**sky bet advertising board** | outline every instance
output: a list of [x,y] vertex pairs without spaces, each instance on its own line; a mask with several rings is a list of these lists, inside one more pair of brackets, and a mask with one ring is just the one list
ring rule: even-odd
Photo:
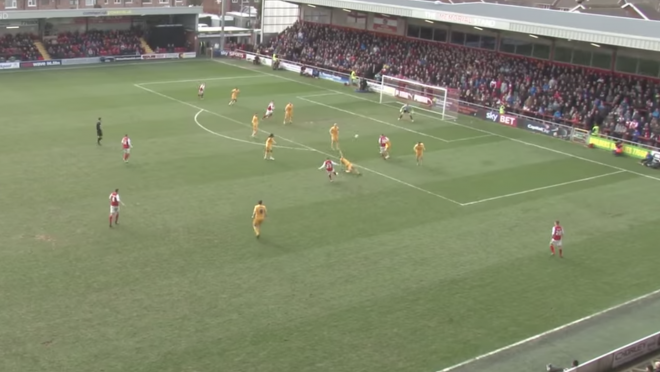
[[486,113],[486,120],[488,120],[499,123],[504,125],[513,127],[517,127],[517,124],[518,118],[514,116],[506,114],[500,114],[494,111],[490,111]]

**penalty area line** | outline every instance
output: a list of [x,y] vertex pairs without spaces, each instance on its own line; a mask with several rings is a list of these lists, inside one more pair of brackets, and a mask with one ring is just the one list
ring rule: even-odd
[[250,79],[259,78],[262,76],[248,75],[246,76],[219,77],[209,78],[188,79],[182,80],[160,81],[147,82],[141,83],[137,83],[135,84],[141,86],[148,85],[171,84],[184,83],[198,82],[211,81],[217,81],[239,79]]
[[552,329],[517,342],[487,353],[446,368],[436,372],[448,372],[473,363],[478,361],[509,350],[522,345],[542,338],[560,331],[585,322],[608,313],[633,304],[654,296],[660,294],[660,289],[654,291],[619,304],[566,324]]
[[[250,126],[237,120],[200,107],[184,101],[168,96],[164,94],[145,87],[138,84],[133,84],[135,87],[169,100],[175,102],[182,104],[200,111],[204,111],[213,115],[217,116],[244,126]],[[385,174],[359,165],[355,163],[356,166],[368,172],[375,174],[411,188],[457,205],[461,206],[460,202],[454,200],[419,187]],[[292,144],[328,157],[329,158],[338,159],[340,158],[335,155],[330,154],[311,147],[283,137],[277,136],[281,139]],[[269,132],[261,131],[267,133]]]
[[[195,114],[194,119],[196,125],[205,131],[216,136],[223,138],[241,143],[244,143],[250,145],[254,145],[262,147],[265,145],[264,144],[246,140],[224,135],[220,133],[215,132],[207,128],[200,123],[198,117],[207,110],[201,110]],[[309,149],[300,147],[292,147],[276,145],[273,147],[280,149],[294,150],[303,151],[310,151]]]
[[450,140],[447,141],[450,143],[466,141],[474,140],[484,138],[494,137],[491,135],[485,134],[487,135],[482,135],[469,137],[461,138]]
[[623,173],[627,173],[623,170],[617,171],[599,175],[565,182],[541,187],[531,189],[508,194],[487,198],[465,203],[462,204],[462,206],[469,206],[486,202],[498,200],[507,198],[531,193],[565,186],[573,184],[585,182],[614,175]]

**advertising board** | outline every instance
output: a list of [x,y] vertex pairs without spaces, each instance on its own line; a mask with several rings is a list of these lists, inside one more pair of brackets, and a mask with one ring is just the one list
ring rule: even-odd
[[660,332],[658,332],[607,353],[584,363],[577,367],[568,370],[568,372],[607,372],[644,357],[660,349]]
[[299,74],[301,71],[301,67],[290,63],[281,61],[280,63],[280,67],[285,70],[294,72]]
[[47,61],[33,61],[21,62],[20,64],[20,68],[37,68],[44,67],[61,66],[63,61],[59,60],[49,60]]
[[660,335],[655,335],[657,336],[640,340],[632,344],[626,346],[613,352],[612,368],[616,368],[654,351],[660,348]]
[[145,54],[141,55],[141,59],[144,60],[165,59],[178,59],[180,58],[179,53],[156,53],[154,54]]
[[119,56],[113,57],[113,60],[116,61],[120,62],[121,61],[134,61],[143,59],[140,57],[142,56],[136,55],[132,56]]
[[62,65],[73,65],[92,64],[101,62],[101,57],[90,57],[88,58],[83,58],[63,59],[62,61]]
[[341,76],[322,72],[319,73],[319,78],[336,82],[344,84],[348,84],[349,82],[349,78],[345,76]]
[[561,125],[549,122],[540,122],[528,119],[521,118],[518,122],[520,128],[525,129],[534,133],[542,134],[552,136],[558,138],[567,140],[571,138],[571,128],[566,129],[566,127]]
[[486,115],[485,114],[484,110],[476,106],[474,106],[467,104],[459,104],[458,107],[458,111],[460,114],[473,116],[477,117],[479,116]]
[[511,115],[505,114],[500,115],[500,114],[494,111],[487,111],[484,119],[488,120],[505,125],[513,127],[517,127],[517,117]]
[[0,63],[0,70],[11,69],[15,69],[20,68],[20,62],[7,62],[5,63]]
[[425,96],[406,92],[395,89],[394,90],[394,96],[396,97],[421,103],[425,105],[429,106],[433,105],[433,101],[429,98]]
[[[628,142],[623,142],[623,153],[632,157],[639,159],[645,158],[650,149],[643,148],[635,144]],[[590,136],[588,140],[588,144],[600,149],[609,150],[614,150],[616,146],[616,142],[612,139],[595,136]]]
[[231,58],[246,59],[246,54],[242,52],[233,51],[229,51],[227,55]]

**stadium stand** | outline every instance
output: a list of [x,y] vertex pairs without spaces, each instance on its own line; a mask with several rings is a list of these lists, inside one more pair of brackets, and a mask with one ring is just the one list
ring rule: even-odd
[[39,54],[32,41],[36,39],[36,36],[25,34],[18,34],[14,35],[8,34],[0,36],[0,61],[11,60],[21,60],[28,61],[42,59]]
[[156,53],[180,53],[194,51],[194,46],[187,40],[185,28],[181,25],[176,27],[171,27],[155,28],[151,30],[146,37],[149,45],[151,46]]
[[57,59],[102,56],[125,55],[130,55],[144,53],[140,39],[142,32],[138,29],[123,31],[89,31],[85,33],[73,33],[69,32],[60,34],[56,37],[46,42],[48,52],[52,58]]
[[660,144],[660,83],[645,77],[619,75],[603,70],[597,70],[447,44],[414,40],[357,30],[305,22],[298,22],[283,32],[268,45],[262,46],[262,53],[267,54],[275,52],[282,58],[321,68],[344,72],[356,71],[360,76],[376,79],[385,74],[433,85],[458,89],[462,100],[486,106],[505,105],[509,111],[565,124],[589,129],[596,125],[600,126],[601,132],[632,141],[655,145]]

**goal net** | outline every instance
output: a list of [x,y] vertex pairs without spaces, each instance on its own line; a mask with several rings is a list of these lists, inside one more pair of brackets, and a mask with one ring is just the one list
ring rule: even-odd
[[459,95],[458,90],[428,85],[405,79],[384,75],[381,82],[380,89],[380,103],[385,104],[408,104],[412,106],[416,109],[440,115],[443,120],[456,120],[458,116]]

